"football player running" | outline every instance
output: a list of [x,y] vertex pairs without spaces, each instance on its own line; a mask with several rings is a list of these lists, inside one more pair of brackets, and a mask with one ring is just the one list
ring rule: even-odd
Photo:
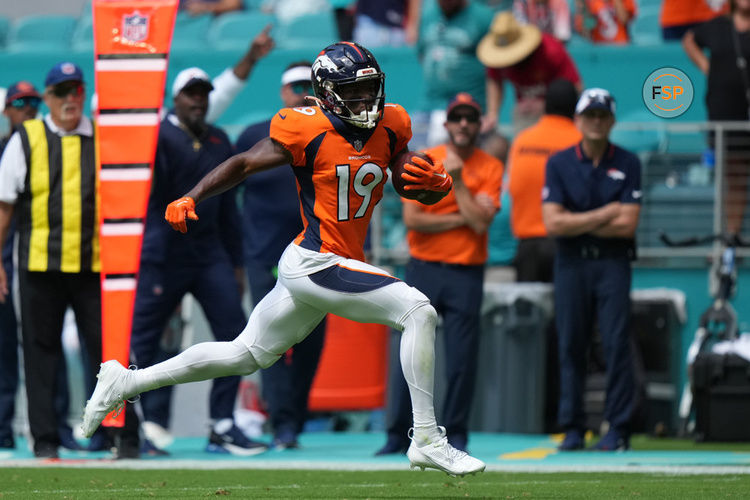
[[[273,364],[286,350],[303,339],[328,312],[362,323],[379,323],[401,330],[400,360],[412,401],[414,426],[409,432],[411,443],[407,454],[413,468],[434,468],[458,477],[483,471],[485,463],[449,445],[443,427],[437,427],[433,405],[434,340],[437,314],[425,295],[381,269],[364,263],[363,244],[374,207],[382,197],[388,164],[406,148],[411,136],[411,119],[400,105],[384,103],[384,75],[371,52],[356,43],[340,42],[324,48],[311,67],[316,106],[281,109],[273,118],[269,137],[217,166],[183,197],[167,205],[165,218],[176,231],[187,232],[186,219],[197,220],[196,204],[235,186],[252,173],[290,163],[297,179],[304,229],[289,245],[279,261],[276,287],[256,305],[244,330],[232,342],[208,342],[195,345],[175,357],[144,369],[129,370],[113,360],[102,363],[96,388],[85,409],[82,427],[85,435],[90,436],[109,412],[119,407],[128,398],[159,387],[232,375],[246,375]],[[434,165],[415,158],[409,188],[449,193],[453,182],[439,161]]]

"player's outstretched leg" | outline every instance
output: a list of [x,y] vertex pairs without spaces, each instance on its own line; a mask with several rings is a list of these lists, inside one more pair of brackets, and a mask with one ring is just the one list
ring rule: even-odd
[[113,359],[101,364],[97,385],[84,410],[82,430],[85,437],[91,437],[107,414],[114,410],[126,400],[138,394],[164,386],[192,382],[233,375],[246,375],[258,370],[258,365],[250,352],[241,342],[235,340],[231,342],[209,342],[194,345],[178,355],[163,362],[144,369],[129,370]]
[[410,391],[414,415],[414,427],[409,433],[411,443],[407,453],[412,468],[431,468],[443,471],[452,476],[462,476],[484,471],[485,467],[484,463],[449,444],[443,427],[436,427],[433,402],[434,358],[434,334],[437,316],[433,307],[428,304],[423,304],[410,312],[405,318],[400,350],[402,369]]

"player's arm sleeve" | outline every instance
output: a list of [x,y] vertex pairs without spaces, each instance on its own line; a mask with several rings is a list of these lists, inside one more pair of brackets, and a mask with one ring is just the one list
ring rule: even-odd
[[220,233],[222,241],[230,257],[233,267],[243,267],[243,247],[241,225],[241,221],[237,202],[238,190],[235,188],[225,192],[221,195],[220,218]]
[[565,198],[558,172],[559,162],[556,155],[554,155],[548,159],[545,170],[545,183],[541,194],[542,198],[542,202],[552,202],[564,205]]
[[[304,132],[303,113],[297,113],[291,108],[285,108],[276,113],[271,121],[270,134],[270,138],[274,140],[288,151],[292,156],[292,166],[304,166],[306,161],[305,150],[306,141],[303,138],[308,136]],[[316,109],[314,108],[302,108],[305,109]],[[298,114],[303,116],[296,116]]]
[[207,123],[213,123],[223,114],[239,93],[244,88],[245,82],[237,77],[231,68],[227,68],[220,75],[213,79],[212,84],[214,88],[209,94],[209,104],[206,119]]
[[626,176],[620,200],[623,203],[631,203],[640,204],[642,199],[641,182],[641,163],[637,156],[633,155],[630,162],[629,167],[626,172]]

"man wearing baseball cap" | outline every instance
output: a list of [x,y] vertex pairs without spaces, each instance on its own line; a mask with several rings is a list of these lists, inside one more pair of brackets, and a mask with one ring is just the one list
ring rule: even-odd
[[[73,307],[80,335],[84,341],[90,365],[88,387],[94,388],[93,378],[101,358],[101,311],[98,244],[94,131],[91,121],[83,115],[84,89],[83,73],[75,63],[64,61],[52,66],[46,77],[43,99],[50,112],[42,119],[27,119],[13,133],[0,160],[0,244],[4,243],[14,212],[18,228],[18,276],[26,387],[30,428],[35,456],[42,458],[56,458],[61,440],[58,430],[58,413],[55,409],[58,370],[63,356],[60,339],[65,309]],[[26,108],[31,118],[34,106],[38,107],[39,96],[30,84],[20,82],[9,89],[6,106]],[[0,303],[7,300],[9,288],[6,272],[0,267]]]
[[[12,424],[14,413],[17,388],[19,380],[18,371],[19,367],[18,356],[17,323],[11,294],[8,294],[4,303],[0,303],[0,448],[15,448]],[[7,136],[0,138],[0,156],[4,149],[14,129],[28,119],[32,119],[36,116],[41,99],[31,83],[24,81],[20,81],[9,86],[5,94],[3,114],[8,118],[9,132]],[[8,278],[8,282],[12,282],[13,265],[12,260],[13,238],[15,231],[15,224],[11,224],[5,244],[2,248],[2,265]]]
[[10,128],[8,136],[4,137],[0,139],[0,153],[1,155],[14,129],[24,121],[28,119],[32,119],[36,117],[41,102],[41,98],[36,89],[32,84],[26,81],[19,81],[11,85],[7,90],[5,96],[3,113],[8,119]]
[[637,156],[609,142],[609,134],[615,122],[615,100],[607,90],[593,87],[583,92],[576,106],[575,122],[583,137],[580,143],[553,155],[547,162],[542,212],[548,235],[556,237],[557,245],[554,272],[555,316],[559,340],[560,390],[558,421],[566,433],[559,450],[566,451],[584,448],[585,424],[583,406],[583,393],[586,371],[586,355],[593,328],[593,318],[597,318],[607,367],[607,392],[604,415],[610,429],[592,449],[608,451],[629,449],[630,443],[630,425],[634,410],[636,385],[629,333],[630,311],[631,260],[635,258],[635,237],[641,202],[641,165]]
[[[140,272],[135,301],[131,339],[131,351],[140,369],[158,362],[160,338],[172,313],[187,293],[191,293],[202,306],[216,340],[229,341],[244,328],[246,320],[241,303],[244,271],[239,216],[234,189],[210,199],[189,234],[175,238],[173,230],[162,221],[168,203],[186,192],[217,165],[233,155],[234,149],[224,131],[207,123],[209,95],[213,87],[210,77],[201,68],[191,67],[182,71],[176,76],[171,91],[174,105],[160,125],[151,194],[149,198],[141,254]],[[236,425],[233,416],[240,376],[216,378],[212,384],[209,413],[213,421],[206,451],[248,456],[265,451],[267,446],[249,439]],[[167,429],[169,425],[169,408],[164,407],[165,395],[155,391],[143,395],[140,400],[146,425],[154,429]],[[150,453],[163,454],[154,442]]]
[[[406,227],[410,258],[406,268],[405,281],[425,294],[443,319],[446,360],[446,395],[442,410],[442,417],[450,445],[466,452],[468,441],[468,417],[472,405],[478,360],[480,317],[485,267],[488,256],[488,229],[500,207],[500,197],[504,164],[477,147],[483,109],[470,94],[463,92],[456,95],[447,106],[445,127],[448,137],[447,142],[425,151],[434,161],[442,160],[453,181],[453,190],[439,202],[429,205],[403,199],[403,219]],[[376,454],[404,453],[409,445],[407,435],[412,413],[407,383],[400,372],[391,374],[391,395],[387,414],[388,441]],[[391,363],[398,370],[399,362]]]

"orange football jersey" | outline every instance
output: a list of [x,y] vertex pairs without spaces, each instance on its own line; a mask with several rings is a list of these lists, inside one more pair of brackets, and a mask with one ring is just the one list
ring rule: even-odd
[[386,170],[393,156],[406,147],[411,137],[411,124],[409,116],[400,105],[386,103],[381,121],[373,129],[355,129],[319,107],[282,108],[272,119],[270,137],[288,150],[293,157],[292,166],[297,180],[304,230],[293,240],[303,248],[325,253],[334,253],[347,258],[364,260],[363,246],[374,207],[382,197],[384,186],[388,178]]

